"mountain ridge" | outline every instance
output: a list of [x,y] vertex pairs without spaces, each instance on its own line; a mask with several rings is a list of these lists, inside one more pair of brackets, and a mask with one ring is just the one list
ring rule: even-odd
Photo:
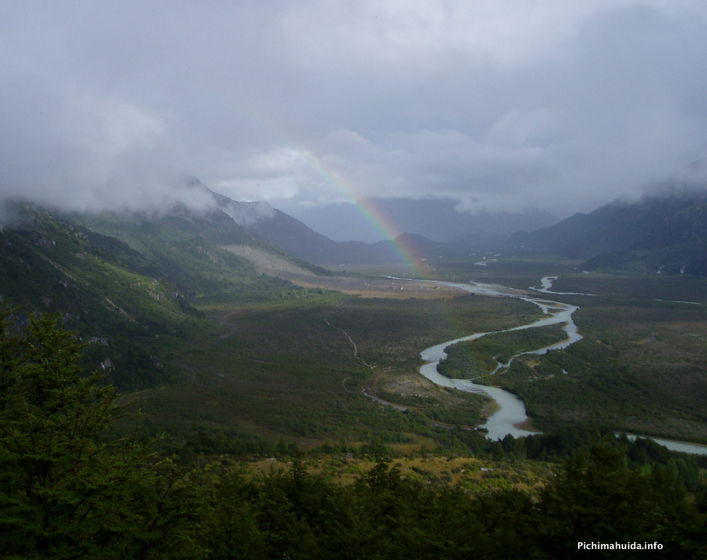
[[[238,300],[243,302],[276,300],[295,288],[290,282],[258,273],[249,261],[220,248],[209,237],[222,237],[265,248],[265,243],[254,239],[224,213],[196,213],[178,207],[162,214],[136,213],[67,214],[28,203],[15,202],[5,206],[12,219],[0,232],[0,303],[25,324],[32,313],[57,313],[65,327],[77,331],[82,340],[96,342],[87,348],[88,367],[105,369],[109,381],[124,389],[139,389],[168,381],[181,374],[169,364],[170,345],[176,344],[200,319],[200,314],[191,304],[196,301]],[[311,271],[321,270],[309,265]]]
[[614,201],[587,214],[576,214],[552,226],[529,233],[512,235],[510,239],[512,246],[523,246],[523,251],[532,254],[541,254],[583,261],[581,267],[588,270],[632,270],[636,272],[707,275],[707,192],[689,190],[648,195],[637,202]]

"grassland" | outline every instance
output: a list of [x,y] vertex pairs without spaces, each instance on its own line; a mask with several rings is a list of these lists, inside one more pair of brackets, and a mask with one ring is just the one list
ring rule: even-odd
[[543,327],[491,334],[472,341],[466,341],[455,344],[446,348],[447,358],[439,364],[438,371],[447,377],[465,379],[489,376],[499,364],[507,364],[512,356],[520,353],[542,349],[566,338],[562,325],[551,325]]
[[[309,292],[303,297],[264,304],[210,303],[196,306],[204,316],[174,358],[185,366],[179,382],[140,393],[141,405],[155,430],[166,428],[186,436],[196,430],[216,431],[223,430],[267,438],[288,437],[305,447],[324,441],[369,441],[377,438],[389,443],[424,442],[442,425],[476,425],[492,404],[485,397],[440,389],[418,375],[421,349],[470,331],[508,328],[538,318],[538,309],[525,302],[462,295],[454,298],[433,299],[365,298],[336,293]],[[402,406],[406,411],[380,405],[361,393],[364,386],[368,393]]]
[[597,294],[593,297],[546,294],[546,297],[579,306],[574,318],[584,339],[562,351],[554,351],[545,356],[524,356],[515,360],[509,371],[493,377],[493,383],[517,394],[523,399],[535,425],[545,430],[564,425],[591,423],[609,428],[691,441],[707,442],[707,344],[707,279],[685,276],[585,274],[572,268],[572,264],[529,261],[499,261],[480,271],[470,264],[455,263],[446,274],[451,277],[499,283],[520,288],[539,285],[540,276],[560,276],[551,289],[558,292],[575,292]]

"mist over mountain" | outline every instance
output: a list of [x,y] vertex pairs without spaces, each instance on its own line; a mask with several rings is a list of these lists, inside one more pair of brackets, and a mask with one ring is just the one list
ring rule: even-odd
[[[367,200],[366,206],[375,208],[377,216],[383,216],[384,226],[398,233],[418,234],[439,242],[449,242],[476,232],[499,235],[508,235],[518,231],[531,231],[554,224],[559,220],[550,212],[539,210],[531,210],[520,212],[481,212],[474,215],[459,210],[457,201],[446,199],[426,198],[417,200],[400,198],[389,199],[376,198]],[[343,203],[320,207],[288,208],[290,214],[314,230],[336,241],[356,241],[375,242],[383,239],[379,217],[373,217],[367,209],[350,203]]]
[[[337,241],[313,229],[298,219],[263,202],[249,202],[235,201],[225,196],[213,192],[196,179],[192,179],[191,186],[196,189],[210,192],[219,211],[230,217],[249,235],[281,249],[295,257],[311,263],[325,265],[348,264],[371,264],[401,262],[406,258],[401,252],[401,246],[419,258],[451,257],[464,258],[478,245],[484,246],[488,243],[498,242],[506,236],[479,230],[467,230],[454,241],[439,241],[415,232],[414,224],[410,224],[413,231],[401,233],[394,239],[386,239],[368,243],[354,240]],[[428,228],[434,230],[435,224],[444,230],[445,219],[441,216],[436,223],[433,216],[427,218]],[[346,221],[341,219],[342,231],[346,231]],[[489,223],[496,220],[489,218]]]
[[[397,229],[447,242],[467,229],[511,233],[480,221],[484,213],[514,216],[531,208],[561,216],[588,211],[617,196],[639,195],[644,185],[670,177],[704,182],[707,173],[705,84],[707,11],[704,3],[637,0],[622,2],[451,2],[381,3],[282,2],[274,6],[249,0],[208,6],[174,3],[167,18],[160,7],[129,0],[119,3],[63,3],[38,9],[31,2],[2,3],[0,64],[5,86],[0,93],[0,197],[21,197],[70,211],[133,210],[165,206],[176,174],[194,174],[234,200],[265,201],[336,240],[379,240],[356,229],[331,226],[339,204],[371,199],[382,204]],[[451,210],[451,205],[478,218],[466,226]],[[424,204],[434,219],[413,228]],[[534,221],[516,225],[526,231],[550,224]],[[311,217],[293,209],[313,208]]]
[[[440,200],[418,201],[388,199],[376,201],[397,226],[406,228],[397,237],[368,243],[360,241],[337,241],[264,202],[237,201],[215,192],[193,177],[188,177],[161,191],[162,205],[148,204],[144,209],[107,214],[84,212],[84,216],[117,215],[126,220],[139,219],[145,222],[179,222],[179,227],[191,235],[203,236],[216,245],[265,244],[269,249],[316,265],[367,264],[404,261],[400,247],[419,258],[467,258],[485,251],[503,251],[509,254],[567,258],[582,261],[584,269],[631,270],[646,273],[707,274],[707,192],[694,187],[654,189],[638,201],[617,200],[588,214],[576,214],[552,226],[538,229],[529,233],[520,230],[551,219],[549,213],[529,212],[521,214],[484,214],[474,217],[455,212],[453,202]],[[357,228],[343,216],[353,213],[362,221],[364,215],[352,205],[340,205],[327,219],[338,236]],[[5,204],[0,221],[6,227],[12,227],[14,217]],[[101,218],[92,218],[90,223],[101,232]]]
[[707,274],[707,194],[703,189],[673,187],[655,190],[636,202],[618,200],[599,208],[588,214],[579,213],[553,226],[527,234],[517,234],[511,237],[511,243],[518,247],[522,246],[521,253],[551,255],[584,261],[582,267],[589,270],[629,270],[646,273]]
[[[424,214],[424,201],[387,201],[380,206],[395,209],[398,202],[404,211],[399,214],[389,212],[398,223],[408,223],[411,228],[393,240],[366,243],[349,241],[337,242],[279,210],[245,227],[248,232],[277,246],[298,257],[318,264],[399,262],[402,258],[397,246],[404,246],[419,258],[467,258],[481,252],[502,251],[508,255],[574,259],[582,262],[582,268],[587,270],[628,271],[651,274],[707,274],[707,191],[695,186],[663,186],[646,189],[647,194],[638,200],[617,200],[586,214],[578,213],[552,226],[536,229],[532,232],[520,231],[526,225],[549,218],[548,214],[539,213],[483,215],[475,218],[461,216],[457,223],[452,223],[453,205],[440,201],[430,203],[431,212]],[[466,219],[473,220],[478,229],[460,233],[450,240],[451,233]],[[341,212],[362,214],[351,205],[340,207]],[[340,218],[340,231],[346,231],[345,220]],[[418,211],[424,216],[414,223],[414,217]],[[439,232],[447,232],[447,240],[442,236]],[[426,230],[430,235],[418,233]]]

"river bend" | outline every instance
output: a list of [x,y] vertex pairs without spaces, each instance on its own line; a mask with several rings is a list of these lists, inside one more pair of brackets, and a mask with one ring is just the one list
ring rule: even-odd
[[512,356],[506,364],[499,364],[494,373],[508,368],[514,359],[521,355],[532,354],[542,355],[551,350],[562,349],[582,339],[571,316],[579,307],[528,295],[522,291],[498,285],[471,282],[466,284],[437,281],[433,282],[437,284],[461,289],[469,293],[488,296],[517,298],[540,307],[545,316],[529,324],[502,330],[477,333],[438,344],[424,350],[420,355],[426,363],[419,369],[423,376],[438,385],[476,393],[485,393],[497,403],[499,408],[481,428],[487,429],[487,438],[494,440],[501,439],[508,434],[518,438],[532,433],[520,427],[528,418],[523,403],[518,397],[500,388],[478,385],[469,380],[447,378],[438,372],[437,365],[448,356],[443,349],[458,342],[474,340],[490,334],[515,331],[558,324],[564,324],[563,328],[568,338],[538,350],[522,352]]
[[[440,281],[427,281],[435,284],[457,288],[476,295],[515,298],[534,304],[542,310],[545,316],[531,323],[508,329],[477,333],[447,341],[425,349],[420,355],[426,363],[420,368],[420,373],[435,384],[465,391],[486,394],[498,404],[499,408],[480,428],[487,430],[487,438],[493,440],[503,439],[508,433],[517,438],[533,434],[521,426],[528,420],[524,404],[519,398],[503,389],[476,384],[470,380],[448,378],[438,373],[437,366],[447,355],[444,349],[458,342],[474,340],[491,334],[514,331],[563,323],[566,339],[537,350],[521,352],[512,356],[506,364],[500,363],[493,373],[508,369],[515,358],[529,354],[542,355],[551,350],[564,349],[583,338],[579,333],[573,318],[574,312],[580,307],[529,295],[523,291],[499,285],[472,282],[466,283],[456,283]],[[649,438],[673,450],[704,455],[707,455],[707,446],[654,438]],[[553,281],[558,277],[544,277],[541,282],[541,288],[530,288],[545,294],[594,296],[594,294],[555,292],[551,291]],[[647,437],[630,435],[630,437]]]

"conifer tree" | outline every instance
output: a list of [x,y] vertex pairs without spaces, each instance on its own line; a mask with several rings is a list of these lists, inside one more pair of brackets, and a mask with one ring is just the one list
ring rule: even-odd
[[102,442],[100,437],[111,424],[124,413],[124,407],[116,405],[117,392],[110,386],[99,386],[100,374],[83,375],[77,363],[83,346],[74,333],[58,328],[56,316],[32,316],[26,329],[18,329],[10,310],[0,312],[0,556],[18,558],[114,558],[147,557],[175,534],[178,520],[188,517],[183,509],[194,502],[193,497],[176,501],[176,495],[185,491],[184,476],[167,461],[160,460],[133,434],[108,442]]

